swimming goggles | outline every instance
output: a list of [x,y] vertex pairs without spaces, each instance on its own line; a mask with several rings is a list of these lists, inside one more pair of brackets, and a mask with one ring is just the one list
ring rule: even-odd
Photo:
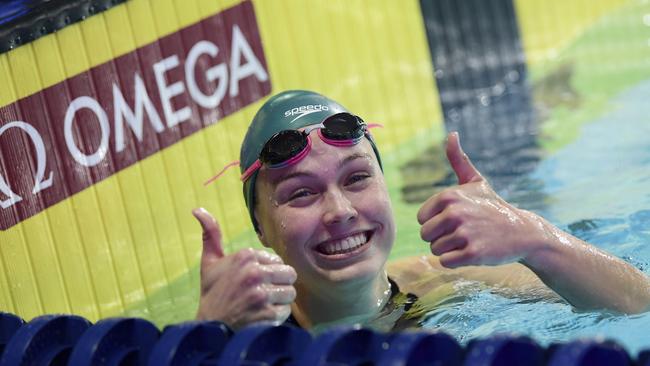
[[297,163],[310,153],[312,143],[309,135],[313,130],[317,130],[318,136],[326,143],[333,146],[344,147],[353,146],[359,143],[364,136],[369,135],[368,128],[381,126],[377,124],[367,125],[360,117],[344,112],[327,117],[320,123],[301,130],[285,130],[275,133],[266,143],[262,149],[258,159],[239,177],[243,183],[263,165],[270,169],[280,169]]
[[[380,124],[367,124],[359,117],[346,112],[342,112],[328,117],[321,122],[301,130],[283,130],[272,135],[263,147],[257,160],[241,175],[240,180],[245,182],[263,165],[270,169],[280,169],[297,163],[307,156],[311,149],[312,143],[309,135],[313,130],[317,130],[319,137],[328,144],[341,147],[357,145],[365,135],[371,139],[368,129],[375,127],[384,127]],[[221,171],[204,183],[206,186],[216,180],[230,168],[239,165],[240,161],[233,161],[225,166]]]

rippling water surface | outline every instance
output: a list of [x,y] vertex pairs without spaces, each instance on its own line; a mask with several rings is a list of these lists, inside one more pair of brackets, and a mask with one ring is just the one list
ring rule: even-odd
[[[555,224],[581,238],[622,258],[650,276],[650,106],[647,102],[650,91],[650,80],[622,94],[612,101],[613,108],[598,119],[584,126],[579,138],[569,145],[541,161],[537,169],[504,195],[519,206],[539,213]],[[471,295],[467,301],[450,304],[431,313],[426,326],[443,330],[464,341],[497,333],[515,333],[531,336],[543,345],[583,337],[602,337],[615,340],[621,344],[634,356],[641,350],[650,348],[650,313],[626,316],[596,312],[577,313],[568,304],[534,301],[500,296],[483,289]]]

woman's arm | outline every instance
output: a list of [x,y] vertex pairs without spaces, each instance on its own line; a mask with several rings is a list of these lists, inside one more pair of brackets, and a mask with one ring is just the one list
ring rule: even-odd
[[[549,287],[576,307],[584,309],[609,309],[629,313],[643,312],[650,306],[650,283],[644,274],[629,264],[559,229],[534,213],[516,208],[505,201],[494,192],[488,183],[474,167],[460,147],[457,134],[450,134],[447,147],[447,156],[459,180],[459,185],[445,190],[433,196],[425,202],[418,214],[422,238],[430,244],[431,252],[438,256],[442,266],[450,268],[478,265],[499,265],[518,262],[530,269]],[[475,271],[476,276],[481,278],[481,271]]]
[[576,307],[589,309],[596,308],[606,308],[627,313],[637,313],[647,311],[650,304],[650,284],[646,275],[628,263],[559,229],[540,217],[530,212],[525,211],[521,213],[540,226],[538,242],[531,245],[533,249],[521,262],[537,274],[542,281]]
[[456,289],[458,285],[468,281],[481,283],[492,290],[505,296],[514,296],[526,298],[533,298],[554,301],[562,299],[558,294],[545,285],[535,273],[525,266],[519,263],[512,263],[496,266],[465,266],[451,269],[441,265],[439,257],[432,255],[413,256],[390,261],[387,265],[388,274],[399,286],[402,291],[412,293],[420,297],[426,296],[434,292],[445,297],[458,295]]

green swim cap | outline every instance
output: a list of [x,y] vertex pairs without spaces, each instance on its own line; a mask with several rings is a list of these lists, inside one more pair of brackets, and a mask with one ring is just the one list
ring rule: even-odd
[[[343,106],[324,96],[310,91],[296,90],[282,92],[268,99],[253,118],[242,143],[240,154],[240,169],[242,174],[257,160],[264,145],[274,134],[283,130],[293,130],[322,122],[326,118],[337,113],[348,112]],[[258,230],[258,224],[254,218],[255,196],[255,184],[259,169],[244,183],[243,192],[250,217],[256,231]],[[381,168],[381,160],[374,141],[369,140]]]

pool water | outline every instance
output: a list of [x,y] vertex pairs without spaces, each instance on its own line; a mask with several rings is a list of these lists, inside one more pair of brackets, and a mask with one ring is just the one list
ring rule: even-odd
[[[543,159],[534,171],[518,181],[511,189],[501,192],[504,197],[518,206],[538,213],[560,227],[583,239],[620,257],[650,275],[650,105],[647,101],[650,94],[650,81],[645,81],[610,100],[611,108],[597,119],[584,125],[578,138],[568,145]],[[629,316],[600,312],[578,312],[566,303],[541,302],[528,299],[504,297],[486,290],[481,290],[469,296],[466,301],[450,303],[431,312],[424,326],[445,331],[462,342],[499,333],[514,333],[530,336],[543,345],[586,337],[600,337],[614,340],[623,345],[633,357],[644,349],[650,349],[650,338],[646,335],[650,326],[650,313]]]

